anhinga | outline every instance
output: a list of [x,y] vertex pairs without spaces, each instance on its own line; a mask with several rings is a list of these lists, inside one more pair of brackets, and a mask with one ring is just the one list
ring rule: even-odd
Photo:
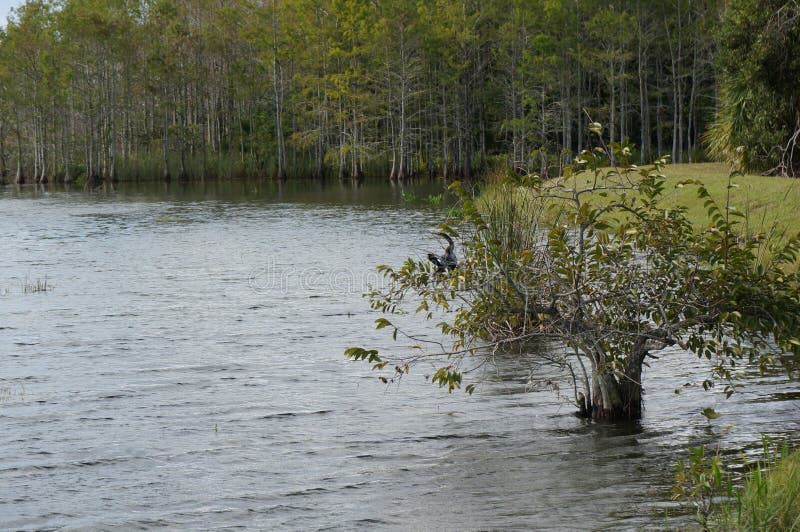
[[454,252],[454,243],[451,237],[444,232],[436,234],[447,240],[448,244],[443,255],[437,257],[434,253],[429,253],[428,256],[429,261],[433,263],[437,268],[437,272],[442,273],[453,270],[457,267],[457,258]]

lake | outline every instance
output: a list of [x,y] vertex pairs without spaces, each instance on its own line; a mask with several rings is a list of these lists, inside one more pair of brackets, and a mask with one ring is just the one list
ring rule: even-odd
[[[382,385],[367,365],[346,361],[342,353],[348,346],[392,346],[389,333],[372,329],[376,315],[361,294],[378,279],[374,266],[401,262],[443,248],[431,232],[444,215],[424,199],[443,190],[441,182],[400,187],[369,182],[358,188],[340,183],[227,181],[187,185],[127,184],[95,190],[6,186],[0,190],[0,526],[5,529],[455,529],[637,529],[664,526],[666,513],[682,514],[669,497],[675,465],[690,446],[704,444],[757,453],[760,432],[794,439],[800,429],[799,386],[783,375],[746,374],[746,388],[726,401],[720,389],[704,392],[698,384],[710,374],[705,362],[678,350],[667,351],[645,371],[645,417],[639,424],[602,425],[574,417],[564,380],[559,393],[541,383],[552,376],[532,376],[525,359],[501,356],[481,377],[475,395],[449,394],[425,381],[426,367],[420,367],[398,385]],[[723,417],[709,422],[699,412],[713,406]],[[686,523],[680,514],[668,523]]]

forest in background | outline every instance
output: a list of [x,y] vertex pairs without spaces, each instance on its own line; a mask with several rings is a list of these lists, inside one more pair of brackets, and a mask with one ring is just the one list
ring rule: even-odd
[[715,42],[724,0],[489,0],[29,0],[15,12],[0,35],[0,171],[7,181],[28,182],[241,176],[359,178],[367,174],[402,179],[417,176],[469,177],[495,163],[515,169],[553,175],[589,144],[588,119],[604,123],[609,141],[630,144],[641,163],[668,154],[675,163],[704,159],[702,136],[716,117],[718,94]]

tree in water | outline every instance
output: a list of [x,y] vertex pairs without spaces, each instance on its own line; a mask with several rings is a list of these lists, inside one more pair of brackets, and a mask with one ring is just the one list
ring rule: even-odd
[[[451,274],[435,274],[429,263],[409,259],[398,269],[380,265],[389,287],[369,293],[372,307],[392,317],[409,300],[417,302],[416,312],[426,319],[443,319],[437,326],[453,342],[448,346],[429,341],[425,335],[408,334],[384,316],[377,320],[377,328],[389,327],[416,342],[412,355],[394,357],[359,347],[346,350],[348,358],[370,362],[375,369],[393,368],[393,373],[380,376],[386,382],[403,377],[422,359],[444,361],[431,380],[451,391],[461,386],[466,366],[478,367],[490,361],[494,350],[520,344],[543,362],[558,364],[571,379],[579,415],[604,420],[630,420],[642,417],[642,369],[666,347],[675,345],[713,361],[715,375],[726,382],[726,394],[733,394],[732,369],[742,361],[766,367],[779,359],[787,364],[800,354],[800,278],[797,272],[800,234],[781,245],[762,235],[742,233],[741,215],[730,207],[730,189],[725,205],[719,205],[700,182],[681,182],[674,186],[696,186],[709,216],[703,225],[690,224],[685,208],[663,206],[668,181],[661,172],[665,159],[646,170],[629,165],[630,149],[619,145],[606,146],[601,140],[598,149],[583,152],[575,164],[591,171],[544,183],[535,176],[473,199],[461,192],[463,259]],[[599,136],[602,126],[593,122],[588,128]],[[457,234],[450,224],[441,225],[442,232]],[[602,169],[610,159],[622,166]]]

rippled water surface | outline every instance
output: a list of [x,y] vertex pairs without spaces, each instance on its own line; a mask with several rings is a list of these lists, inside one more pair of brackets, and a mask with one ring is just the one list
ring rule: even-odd
[[[429,233],[442,216],[422,202],[404,203],[399,189],[377,184],[356,189],[340,185],[222,183],[180,188],[122,186],[95,192],[2,188],[0,200],[0,529],[94,528],[429,529],[613,529],[663,526],[665,512],[677,512],[668,498],[673,468],[688,446],[712,442],[730,450],[758,443],[758,432],[790,437],[800,429],[800,397],[797,384],[783,376],[751,377],[744,391],[728,400],[698,387],[708,371],[703,362],[678,351],[668,352],[646,372],[646,416],[639,425],[600,426],[577,419],[557,392],[535,384],[524,361],[499,357],[473,396],[448,395],[424,382],[425,367],[396,387],[381,385],[366,366],[345,361],[341,352],[350,345],[386,345],[388,336],[371,328],[375,317],[361,296],[378,263],[396,263],[441,247]],[[710,423],[699,413],[709,405],[724,416]],[[441,190],[438,184],[413,190],[419,199]],[[46,281],[48,290],[26,294],[26,289]]]

